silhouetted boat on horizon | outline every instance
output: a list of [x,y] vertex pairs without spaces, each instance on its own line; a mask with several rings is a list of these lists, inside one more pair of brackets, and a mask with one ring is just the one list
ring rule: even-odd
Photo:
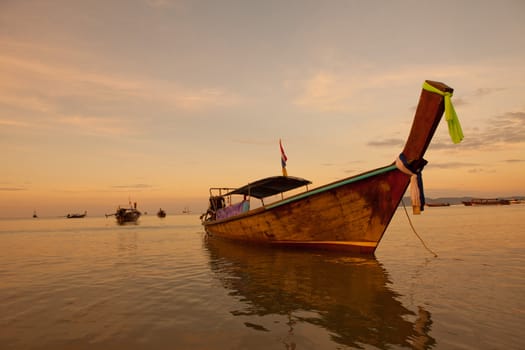
[[437,203],[427,203],[425,204],[429,207],[445,207],[450,206],[450,203],[446,202],[441,202]]
[[141,212],[137,210],[137,204],[135,201],[132,206],[130,201],[130,207],[128,208],[123,208],[119,206],[114,214],[106,214],[106,217],[111,216],[115,216],[116,219],[118,224],[132,223],[136,223],[140,217],[141,216]]
[[87,215],[87,211],[86,211],[82,214],[77,213],[71,214],[67,214],[66,218],[83,218]]
[[510,205],[512,201],[505,199],[491,198],[487,199],[483,198],[474,198],[469,201],[463,201],[462,203],[466,206],[470,206],[489,205]]

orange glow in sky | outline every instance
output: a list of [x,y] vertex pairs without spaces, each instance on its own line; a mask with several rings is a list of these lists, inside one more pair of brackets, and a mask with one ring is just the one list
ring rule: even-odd
[[407,135],[424,79],[442,81],[455,89],[453,100],[466,137],[460,145],[452,145],[443,121],[427,153],[429,164],[423,173],[427,197],[470,196],[496,197],[525,195],[525,45],[525,3],[518,1],[480,2],[476,1],[404,2],[326,1],[312,2],[180,1],[162,0],[106,1],[0,1],[0,165],[0,217],[28,217],[36,210],[43,216],[87,211],[94,215],[109,213],[130,199],[151,213],[161,207],[176,213],[188,206],[197,212],[206,208],[209,186],[236,187],[261,177],[281,174],[279,138],[287,151],[289,175],[309,178],[316,186],[390,163],[398,156]]

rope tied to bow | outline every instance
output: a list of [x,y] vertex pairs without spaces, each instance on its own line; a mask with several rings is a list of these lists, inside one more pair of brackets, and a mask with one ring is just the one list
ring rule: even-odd
[[398,157],[395,162],[396,167],[401,171],[406,174],[410,176],[410,185],[411,199],[413,210],[413,214],[417,215],[424,210],[425,203],[425,199],[423,187],[422,175],[422,171],[427,162],[426,160],[422,159],[422,166],[418,169],[414,169],[408,162],[404,154],[402,152]]

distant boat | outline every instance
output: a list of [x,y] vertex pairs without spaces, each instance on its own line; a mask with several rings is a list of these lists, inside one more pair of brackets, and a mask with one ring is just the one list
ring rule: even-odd
[[490,198],[492,199],[474,198],[476,199],[472,199],[469,201],[463,201],[462,203],[466,206],[490,205],[510,205],[511,201],[506,199]]
[[436,203],[427,203],[425,204],[429,207],[439,207],[450,206],[450,203],[446,202],[440,202]]
[[82,214],[77,213],[71,214],[67,214],[66,218],[83,218],[87,215],[87,211],[86,211]]
[[[302,178],[288,176],[283,170],[283,176],[276,176],[262,179],[237,188],[212,187],[209,191],[209,209],[201,216],[202,224],[210,238],[223,238],[266,245],[326,249],[366,254],[374,253],[402,199],[409,184],[421,171],[426,162],[423,156],[432,138],[447,104],[450,114],[449,124],[455,143],[462,139],[462,133],[448,99],[454,90],[443,83],[426,81],[423,87],[410,132],[404,148],[395,163],[309,190],[310,181]],[[284,198],[284,192],[305,187],[305,191]],[[261,200],[261,206],[250,210],[250,201],[251,197]],[[424,200],[413,206],[416,213],[424,206]],[[263,201],[277,195],[281,196],[279,200],[269,203]]]
[[38,218],[37,213],[36,215],[36,211],[35,210],[32,217],[34,218]]
[[157,215],[159,218],[163,218],[166,217],[166,212],[160,208],[158,212],[157,211]]
[[182,211],[183,214],[187,214],[191,213],[191,212],[189,208],[190,207],[185,207]]
[[119,206],[114,214],[106,214],[106,217],[111,216],[115,216],[118,223],[119,224],[132,223],[136,223],[140,217],[141,216],[141,212],[137,210],[137,203],[135,202],[132,207],[130,202],[130,208],[122,208]]

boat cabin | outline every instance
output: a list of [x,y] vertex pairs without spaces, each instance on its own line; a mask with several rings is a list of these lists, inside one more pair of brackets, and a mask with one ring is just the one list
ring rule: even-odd
[[[304,186],[307,192],[310,181],[302,178],[287,176],[274,176],[259,180],[238,188],[210,188],[209,208],[205,214],[201,218],[205,221],[225,219],[226,218],[244,213],[250,210],[250,200],[252,197],[260,200],[263,207],[265,204],[263,199],[278,195],[281,196],[280,200],[284,200],[284,193]],[[232,197],[235,195],[243,197],[237,201],[234,199],[242,197]]]

